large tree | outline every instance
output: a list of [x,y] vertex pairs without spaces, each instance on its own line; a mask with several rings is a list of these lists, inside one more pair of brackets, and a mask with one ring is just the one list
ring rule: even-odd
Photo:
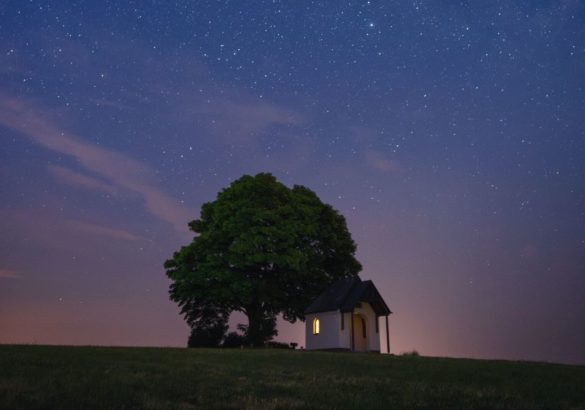
[[170,288],[170,298],[179,304],[182,313],[190,325],[204,323],[211,307],[222,317],[233,311],[242,311],[249,318],[246,333],[249,343],[256,346],[261,345],[274,334],[274,318],[281,312],[285,320],[293,322],[303,318],[303,311],[314,298],[336,279],[355,275],[362,269],[355,257],[356,246],[347,228],[345,218],[329,205],[323,203],[314,192],[305,187],[296,185],[291,189],[279,182],[271,174],[262,173],[255,176],[243,176],[217,195],[217,199],[202,206],[200,218],[191,222],[189,226],[196,234],[192,242],[175,253],[165,264],[168,276],[172,281]]

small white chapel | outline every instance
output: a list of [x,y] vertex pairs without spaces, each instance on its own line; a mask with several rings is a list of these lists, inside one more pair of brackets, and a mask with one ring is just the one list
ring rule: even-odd
[[369,352],[390,353],[390,348],[388,321],[388,316],[392,313],[371,280],[363,281],[356,276],[337,281],[316,298],[304,313],[306,319],[305,344],[307,350],[345,350],[357,352]]

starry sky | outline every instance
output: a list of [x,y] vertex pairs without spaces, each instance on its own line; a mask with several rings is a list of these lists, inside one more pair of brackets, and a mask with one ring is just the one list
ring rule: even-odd
[[[354,1],[41,1],[5,0],[0,9],[0,343],[25,343],[184,346],[189,331],[167,294],[169,282],[161,264],[192,238],[186,223],[198,216],[200,206],[241,175],[270,172],[287,185],[304,184],[345,215],[364,267],[361,278],[373,280],[391,308],[391,343],[394,354],[415,349],[424,355],[539,360],[585,364],[585,4],[582,0]],[[279,340],[303,343],[303,325],[281,323]]]

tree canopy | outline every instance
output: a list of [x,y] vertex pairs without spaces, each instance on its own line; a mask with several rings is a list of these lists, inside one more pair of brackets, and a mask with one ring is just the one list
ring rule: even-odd
[[170,298],[179,304],[182,313],[191,327],[206,326],[211,322],[222,322],[233,311],[241,311],[248,317],[247,338],[252,345],[260,345],[275,334],[274,327],[276,314],[282,313],[284,319],[292,322],[303,318],[303,312],[313,299],[335,280],[357,274],[362,267],[355,257],[356,246],[347,228],[345,218],[329,205],[323,203],[314,192],[303,186],[295,185],[291,190],[269,173],[261,173],[254,176],[245,175],[217,194],[217,200],[203,204],[199,219],[190,222],[189,227],[196,235],[189,245],[184,246],[164,264],[171,282]]

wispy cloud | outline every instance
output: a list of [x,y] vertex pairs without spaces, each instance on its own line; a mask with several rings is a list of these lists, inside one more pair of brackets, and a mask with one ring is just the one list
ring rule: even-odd
[[401,169],[400,164],[396,160],[389,158],[383,154],[379,152],[374,150],[369,149],[365,151],[365,155],[366,163],[371,167],[377,171],[381,173],[390,174],[396,174],[400,173]]
[[139,236],[133,234],[129,232],[124,230],[106,227],[85,222],[81,221],[72,220],[68,220],[64,223],[68,228],[96,235],[105,236],[117,239],[129,240],[136,241],[147,240],[146,238]]
[[4,269],[0,269],[0,279],[17,279],[21,277],[18,272],[14,270]]
[[353,126],[349,128],[350,132],[350,136],[355,144],[362,150],[365,164],[372,169],[383,174],[399,174],[402,170],[400,163],[397,159],[391,157],[390,155],[372,147],[375,146],[376,141],[381,135],[376,129],[363,126]]
[[101,191],[111,195],[115,195],[120,191],[114,185],[110,185],[95,178],[75,172],[64,167],[55,165],[49,165],[48,168],[51,174],[60,182],[65,184],[92,191]]
[[[81,137],[67,131],[39,113],[39,109],[29,102],[0,95],[0,124],[13,129],[26,136],[35,142],[55,152],[75,158],[84,168],[107,181],[112,186],[135,192],[143,198],[146,208],[154,215],[170,223],[179,231],[186,231],[187,222],[194,217],[194,212],[185,208],[175,199],[158,187],[154,180],[153,173],[149,167],[125,155],[87,143]],[[86,177],[72,176],[71,172],[60,170],[56,171],[61,176],[89,188],[90,184],[97,190],[109,189],[105,185],[97,184],[97,180]]]
[[172,63],[181,68],[182,75],[172,71],[173,82],[168,81],[169,75],[160,75],[161,72],[169,72],[169,59],[153,61],[149,53],[136,51],[134,46],[128,46],[133,50],[127,51],[136,55],[137,61],[146,60],[140,66],[144,71],[142,76],[149,79],[147,89],[141,82],[138,94],[148,101],[158,101],[162,93],[169,104],[160,107],[160,112],[168,116],[171,123],[187,125],[189,130],[201,130],[213,140],[225,145],[252,145],[264,136],[270,134],[277,128],[280,132],[284,127],[288,130],[302,127],[310,122],[310,114],[293,108],[290,103],[293,98],[291,95],[287,102],[276,101],[259,95],[241,87],[234,86],[224,82],[218,82],[208,66],[191,58],[181,58],[173,56]]
[[224,96],[207,103],[198,103],[191,107],[193,113],[197,118],[206,119],[203,123],[213,133],[219,136],[225,141],[231,143],[237,143],[253,141],[270,131],[272,127],[281,126],[299,126],[307,121],[303,115],[285,107],[258,100],[249,96],[244,99]]
[[0,208],[0,231],[4,233],[5,242],[7,237],[14,242],[21,242],[29,244],[39,244],[53,254],[70,254],[71,251],[92,248],[105,242],[110,246],[117,248],[126,244],[132,247],[134,243],[140,241],[142,246],[147,246],[153,242],[150,238],[139,235],[117,226],[105,225],[97,221],[85,221],[66,218],[63,214],[51,212],[50,210],[24,209],[17,210]]

